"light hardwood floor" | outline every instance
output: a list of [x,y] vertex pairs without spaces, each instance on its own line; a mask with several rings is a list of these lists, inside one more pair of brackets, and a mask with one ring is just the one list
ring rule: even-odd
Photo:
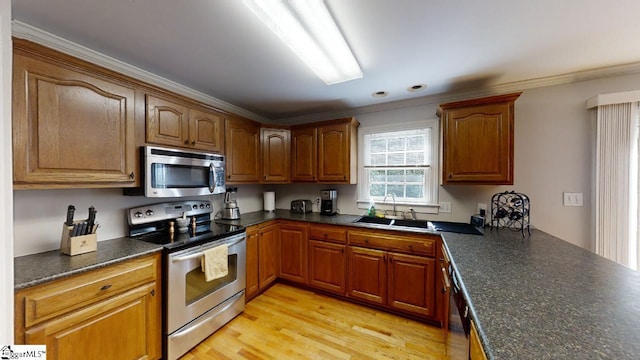
[[440,328],[414,321],[297,288],[281,284],[277,284],[247,304],[244,312],[182,357],[181,360],[234,359],[392,359],[446,359],[444,339]]

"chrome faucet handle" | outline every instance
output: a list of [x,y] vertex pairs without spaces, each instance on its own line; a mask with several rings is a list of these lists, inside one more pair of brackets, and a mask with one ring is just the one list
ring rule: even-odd
[[413,220],[417,220],[417,218],[415,210],[412,208],[409,209],[411,215],[411,219]]

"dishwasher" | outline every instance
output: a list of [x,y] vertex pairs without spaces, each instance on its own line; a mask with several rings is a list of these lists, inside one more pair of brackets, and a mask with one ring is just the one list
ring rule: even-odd
[[469,310],[461,289],[459,278],[450,261],[447,253],[443,246],[442,272],[443,278],[443,291],[445,294],[448,302],[445,306],[448,310],[442,325],[446,335],[446,349],[447,359],[452,360],[469,360],[469,343],[470,325]]

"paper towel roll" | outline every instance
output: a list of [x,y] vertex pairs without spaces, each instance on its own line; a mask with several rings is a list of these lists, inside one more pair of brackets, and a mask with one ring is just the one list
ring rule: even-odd
[[275,192],[264,192],[264,210],[270,212],[275,211]]

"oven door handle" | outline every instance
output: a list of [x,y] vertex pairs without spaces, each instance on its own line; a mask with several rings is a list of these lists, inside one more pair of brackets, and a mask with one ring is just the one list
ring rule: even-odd
[[[176,262],[180,262],[197,258],[201,257],[204,255],[204,251],[201,251],[196,253],[178,257],[171,258],[171,261],[175,263]],[[244,237],[239,240],[235,242],[226,245],[230,247],[239,243],[246,240],[245,239]]]

